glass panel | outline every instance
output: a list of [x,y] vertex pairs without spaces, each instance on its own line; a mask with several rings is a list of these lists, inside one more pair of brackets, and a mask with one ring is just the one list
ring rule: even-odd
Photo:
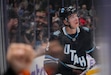
[[[82,48],[84,48],[84,50],[87,50],[92,44],[90,46],[89,40],[88,42],[88,44],[85,44],[87,41],[86,39],[84,43],[84,37],[77,37],[79,36],[79,31],[78,27],[82,28],[87,32],[91,31],[91,38],[90,39],[93,40],[94,44],[94,48],[95,46],[95,39],[96,41],[95,34],[96,21],[97,17],[96,12],[93,0],[6,0],[6,9],[7,13],[6,18],[7,31],[6,33],[8,37],[8,38],[7,42],[9,46],[12,43],[22,43],[26,44],[31,45],[36,52],[35,53],[40,52],[41,54],[42,50],[41,48],[41,52],[39,49],[44,43],[47,44],[46,50],[45,53],[45,57],[38,58],[38,57],[33,60],[36,60],[36,63],[33,63],[34,67],[32,67],[31,71],[31,75],[36,75],[38,69],[41,70],[45,67],[46,72],[50,75],[53,75],[58,74],[64,72],[68,75],[71,74],[69,75],[84,73],[84,71],[87,71],[86,66],[84,67],[80,67],[80,64],[85,65],[83,64],[87,64],[87,62],[81,60],[83,59],[86,60],[86,58],[83,58],[82,57],[83,54],[84,56],[85,57],[86,57],[85,51],[83,52]],[[76,18],[72,17],[71,20],[75,20],[74,21],[73,23],[71,23],[69,17],[72,16],[71,14],[75,15],[75,13],[71,13],[69,16],[69,11],[67,18],[66,15],[68,14],[66,14],[62,17],[65,17],[63,21],[60,17],[60,15],[59,10],[63,7],[69,7],[67,6],[71,6],[76,9],[77,9]],[[64,30],[62,32],[63,26],[64,27],[71,29],[71,24],[73,29],[73,24],[74,23],[77,24],[78,23],[79,25],[76,29],[75,33],[72,32],[71,34],[70,33],[70,31]],[[92,49],[87,51],[87,52],[96,58],[97,56],[91,53],[89,52],[91,52],[93,48]],[[42,64],[42,66],[41,68],[37,68],[39,67],[38,64]],[[78,50],[76,54],[76,49],[80,50],[80,53]],[[75,70],[75,62],[76,64],[76,69],[78,70]],[[78,66],[78,62],[79,64],[79,68],[77,68]],[[41,62],[38,63],[39,59]],[[61,34],[60,37],[59,38],[59,34]],[[95,62],[95,60],[92,61],[94,62],[93,65]],[[81,68],[85,68],[86,69],[81,69]],[[76,23],[75,22],[76,19],[77,21]],[[88,41],[89,39],[89,37],[88,36]],[[62,35],[61,33],[61,32],[63,33]],[[81,42],[83,40],[83,42],[79,43]],[[80,47],[80,48],[78,47],[79,45]],[[89,74],[89,73],[90,72],[86,73]],[[73,35],[70,35],[72,34],[73,33]],[[79,38],[80,40],[77,39]],[[82,38],[82,40],[80,39],[81,38]],[[76,55],[78,54],[79,56]],[[90,58],[93,59],[92,57]],[[89,71],[89,66],[88,69]],[[70,27],[69,25],[70,23]],[[76,46],[77,44],[77,48]],[[36,66],[36,70],[35,68]]]

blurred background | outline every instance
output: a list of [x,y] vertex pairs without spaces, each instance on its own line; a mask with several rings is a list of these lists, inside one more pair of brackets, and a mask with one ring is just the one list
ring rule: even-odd
[[61,7],[72,6],[76,8],[77,8],[79,16],[80,22],[80,26],[91,29],[92,31],[92,36],[96,46],[96,51],[95,55],[98,64],[99,63],[103,63],[102,69],[104,70],[104,74],[102,73],[99,75],[110,75],[110,64],[109,66],[110,58],[109,60],[110,52],[110,41],[109,37],[110,35],[110,13],[111,1],[109,0],[97,0],[99,1],[93,0],[0,0],[0,73],[2,73],[7,69],[6,54],[8,45],[13,42],[22,43],[26,43],[32,45],[35,50],[43,42],[47,42],[50,37],[50,34],[56,35],[58,33],[54,33],[57,31],[63,26],[59,17],[59,16],[58,12]]

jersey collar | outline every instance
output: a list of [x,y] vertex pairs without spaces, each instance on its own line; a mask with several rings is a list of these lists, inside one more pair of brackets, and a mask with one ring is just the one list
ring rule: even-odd
[[[66,27],[63,27],[62,29],[64,34],[67,35]],[[80,28],[78,26],[76,29],[77,33],[80,33]]]

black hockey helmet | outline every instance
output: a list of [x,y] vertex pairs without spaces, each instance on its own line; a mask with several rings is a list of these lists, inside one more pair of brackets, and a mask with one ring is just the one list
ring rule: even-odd
[[77,9],[71,6],[67,7],[65,7],[60,9],[59,12],[59,17],[63,20],[67,19],[68,16],[74,13],[77,13]]

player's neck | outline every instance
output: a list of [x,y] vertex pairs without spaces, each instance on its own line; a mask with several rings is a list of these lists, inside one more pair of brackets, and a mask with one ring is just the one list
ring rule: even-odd
[[66,32],[69,34],[75,34],[76,32],[76,27],[75,29],[71,29],[68,27],[66,27]]

